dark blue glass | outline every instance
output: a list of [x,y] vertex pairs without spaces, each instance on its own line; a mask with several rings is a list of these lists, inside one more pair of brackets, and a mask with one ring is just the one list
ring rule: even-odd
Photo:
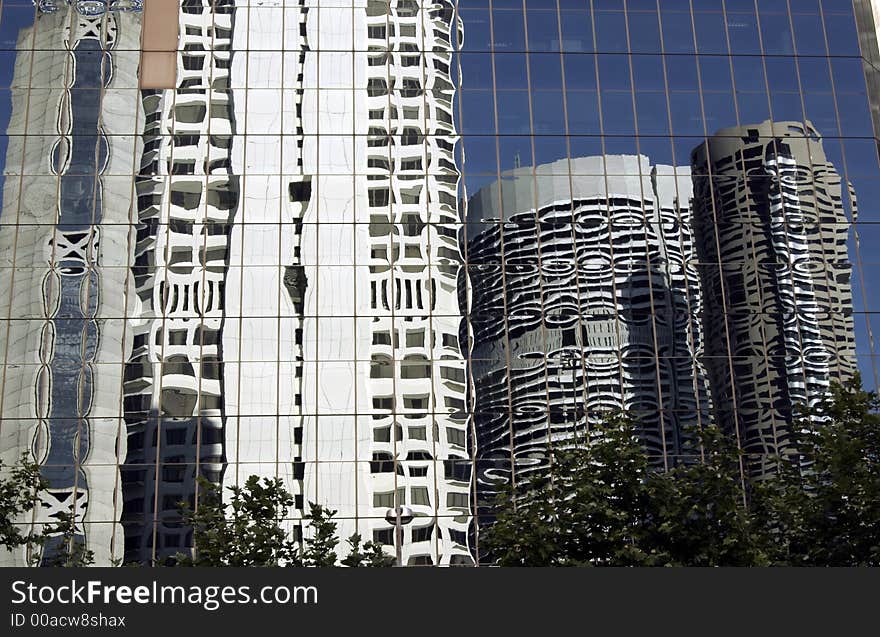
[[799,91],[799,87],[796,62],[794,57],[783,57],[769,56],[764,58],[765,69],[767,82],[772,91]]
[[678,136],[700,136],[706,134],[702,113],[699,92],[670,92],[670,110],[672,117],[672,123],[673,133]]
[[14,61],[16,56],[15,52],[9,51],[0,51],[0,89],[10,88],[12,82],[14,71]]
[[568,91],[566,95],[569,131],[570,135],[597,135],[601,133],[598,95],[596,91]]
[[823,23],[820,15],[816,14],[792,14],[792,20],[794,27],[795,43],[798,55],[827,55],[827,48],[825,42],[825,36]]
[[532,92],[532,108],[534,133],[538,135],[565,135],[565,121],[563,95],[562,91],[554,91],[538,90]]
[[633,100],[632,94],[627,91],[603,91],[601,93],[603,131],[605,135],[631,135],[634,131]]
[[533,53],[529,55],[530,79],[532,89],[562,89],[562,65],[559,53]]
[[[0,50],[16,50],[21,30],[33,24],[35,17],[35,8],[26,4],[15,4],[4,2],[0,8],[3,12],[0,12]],[[32,43],[28,41],[22,41],[22,49],[32,48]]]
[[494,9],[492,13],[493,41],[495,51],[511,51],[520,52],[526,50],[525,29],[522,10],[506,10]]
[[630,56],[609,54],[605,55],[599,54],[597,58],[599,74],[599,86],[601,90],[614,89],[628,89],[631,87],[629,62]]
[[790,10],[792,15],[803,14],[820,14],[821,6],[820,0],[794,0],[790,2]]
[[738,113],[739,111],[739,124],[744,125],[760,123],[770,118],[770,114],[767,94],[764,92],[746,92],[737,90],[736,94]]
[[694,13],[695,30],[697,39],[697,48],[700,53],[713,54],[724,54],[728,53],[726,28],[724,14],[717,12]]
[[581,53],[567,53],[563,55],[563,61],[565,73],[565,82],[568,90],[596,89],[596,78],[595,57],[593,54]]
[[632,12],[628,14],[628,23],[630,46],[630,50],[634,53],[655,53],[661,50],[660,29],[658,15],[654,12]]
[[819,92],[832,92],[832,86],[830,72],[827,58],[819,58],[799,57],[797,61],[802,90],[806,93]]
[[730,62],[730,58],[726,56],[700,56],[698,60],[699,64],[701,82],[703,91],[732,91],[733,86],[731,77]]
[[789,18],[788,13],[760,13],[761,36],[764,54],[769,55],[790,55],[794,53]]
[[860,58],[831,58],[832,75],[836,92],[860,93],[864,93],[866,90],[863,62]]
[[559,26],[555,7],[551,10],[527,10],[527,23],[529,51],[560,51]]
[[528,89],[528,79],[526,69],[526,63],[527,57],[525,53],[510,53],[506,52],[502,53],[497,51],[494,55],[495,73],[495,85],[497,89]]
[[793,121],[802,122],[804,119],[800,93],[796,92],[785,92],[771,91],[771,105],[772,119],[775,121]]
[[755,9],[755,4],[754,0],[725,0],[725,8],[728,13],[739,12],[753,13]]
[[741,13],[729,13],[727,19],[727,27],[731,53],[739,55],[759,55],[761,51],[761,45],[758,27],[757,18],[753,12],[745,12]]
[[491,36],[491,23],[488,9],[460,9],[459,10],[460,19],[468,26],[463,31],[463,50],[468,51],[489,51],[491,48],[492,37]]
[[764,14],[772,12],[781,13],[788,13],[788,0],[757,0],[757,4],[759,13]]
[[671,12],[661,8],[661,28],[663,36],[664,51],[667,53],[694,53],[694,38],[690,15],[677,12]]
[[609,155],[622,155],[633,154],[638,147],[638,139],[628,136],[607,136],[603,138],[603,147],[602,154]]
[[737,124],[736,109],[736,104],[732,90],[724,92],[703,92],[702,97],[705,110],[706,126],[706,130],[710,135],[722,128],[726,128]]
[[665,90],[665,76],[663,64],[663,57],[659,55],[633,55],[631,59],[633,78],[633,83],[637,90]]
[[523,166],[527,167],[533,165],[532,150],[532,138],[528,136],[502,135],[498,139],[500,169],[501,173]]
[[638,12],[656,12],[657,6],[657,0],[626,0],[626,8],[629,13]]
[[760,57],[750,56],[736,56],[732,58],[734,73],[734,80],[735,86],[738,91],[744,90],[751,91],[765,91],[766,87],[763,61]]
[[[644,136],[638,138],[638,151],[643,154],[649,157],[657,163],[674,164],[671,137],[664,136],[656,137]],[[683,158],[683,163],[690,162],[687,156]]]
[[535,137],[533,141],[536,166],[567,158],[568,156],[568,138],[561,136],[555,136],[541,135]]
[[[878,167],[878,151],[876,141],[872,139],[845,139],[841,140],[846,161],[846,171],[850,178],[857,176],[867,176],[876,178],[880,177],[880,167]],[[833,162],[837,165],[843,166],[843,162]]]
[[853,93],[837,93],[837,100],[841,133],[844,137],[873,137],[874,133],[870,107],[865,94]]
[[520,10],[523,4],[521,0],[492,0],[491,4],[494,9],[507,9]]
[[462,145],[466,159],[465,175],[494,175],[497,171],[496,148],[496,136],[488,136],[468,135],[463,138]]
[[529,92],[524,90],[498,91],[497,101],[498,123],[498,134],[503,135],[530,134],[529,107]]
[[665,92],[636,92],[636,104],[638,127],[639,135],[670,135],[667,107],[667,101]]
[[619,11],[597,11],[594,15],[595,22],[596,44],[597,51],[601,53],[623,52],[627,52],[627,31],[625,17],[624,13]]
[[471,53],[467,52],[461,54],[461,63],[463,72],[462,87],[469,89],[481,89],[490,90],[493,86],[493,76],[492,55],[489,53]]
[[573,136],[569,138],[570,152],[570,157],[584,157],[600,155],[604,152],[603,149],[604,148],[602,138],[597,136]]
[[854,17],[851,13],[848,14],[825,14],[825,29],[828,42],[829,55],[860,55],[859,40]]
[[666,55],[666,60],[667,76],[668,86],[670,90],[684,90],[693,91],[699,88],[696,56],[686,55]]
[[[855,177],[858,181],[858,208],[857,221],[860,223],[875,223],[880,222],[880,179],[874,179],[866,177]],[[880,266],[880,255],[873,255],[863,257],[866,267],[869,260],[876,264],[873,268],[875,272]],[[880,272],[877,272],[876,279],[879,286],[880,284]],[[877,299],[880,300],[880,296],[876,296]]]
[[805,114],[805,119],[811,122],[818,132],[825,136],[838,136],[840,133],[838,126],[837,111],[835,101],[832,93],[807,92],[803,94]]
[[463,113],[460,124],[462,133],[466,135],[479,135],[494,134],[495,130],[494,105],[494,97],[490,90],[461,90],[459,94]]
[[590,52],[594,50],[593,41],[593,29],[591,13],[587,6],[586,10],[574,12],[570,11],[562,13],[561,18],[561,26],[563,35],[562,46],[563,50],[569,52]]

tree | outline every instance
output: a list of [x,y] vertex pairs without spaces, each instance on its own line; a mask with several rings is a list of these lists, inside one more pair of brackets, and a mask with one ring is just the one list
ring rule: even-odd
[[846,383],[833,385],[819,405],[796,416],[790,442],[780,455],[777,472],[747,482],[741,474],[741,454],[732,441],[713,426],[697,431],[691,455],[701,461],[682,463],[666,472],[652,471],[636,438],[633,423],[619,415],[594,431],[590,439],[570,448],[553,450],[549,470],[520,482],[516,489],[508,489],[497,502],[497,522],[483,535],[494,559],[500,565],[603,565],[756,566],[761,565],[880,566],[880,396],[863,390],[858,376]]
[[640,544],[641,526],[646,517],[648,501],[645,486],[649,471],[648,463],[630,420],[622,416],[613,416],[602,426],[594,429],[588,439],[573,440],[565,447],[552,449],[548,470],[520,480],[516,487],[503,487],[495,504],[497,518],[484,534],[482,543],[499,566],[517,566],[640,565],[648,559]]
[[650,513],[643,526],[642,549],[652,557],[645,564],[672,566],[757,566],[769,564],[768,539],[747,506],[740,467],[741,455],[735,444],[716,427],[708,426],[694,432],[692,447],[689,454],[694,461],[681,463],[667,472],[655,471],[648,477],[645,485]]
[[337,512],[314,503],[309,502],[310,512],[305,518],[310,521],[312,533],[305,540],[301,561],[303,566],[313,566],[318,567],[335,566],[337,560],[336,547],[339,543],[339,539],[336,534],[337,524],[331,520]]
[[10,470],[8,478],[0,478],[0,542],[9,552],[24,545],[30,547],[30,564],[37,566],[88,566],[94,562],[94,555],[77,536],[75,515],[71,513],[59,513],[57,524],[43,524],[40,534],[35,534],[32,529],[24,534],[18,522],[23,515],[37,507],[40,501],[40,495],[49,485],[47,480],[42,476],[39,465],[31,461],[27,454],[23,454],[17,464]]
[[381,544],[373,541],[366,541],[361,549],[361,538],[360,534],[356,533],[350,536],[347,540],[350,548],[350,552],[341,562],[342,566],[355,567],[392,567],[395,563],[395,558],[385,553]]
[[223,504],[221,488],[201,477],[198,482],[200,491],[198,507],[194,510],[186,503],[179,504],[184,524],[192,528],[195,546],[191,555],[177,554],[175,564],[181,566],[279,566],[289,563],[298,564],[298,547],[281,524],[294,500],[283,487],[281,480],[264,478],[262,484],[257,476],[250,476],[242,487],[235,485],[227,488],[231,495],[228,503]]
[[[304,518],[310,522],[311,534],[304,539],[304,548],[301,555],[302,566],[337,566],[336,546],[340,543],[336,534],[337,524],[332,520],[337,511],[309,502],[310,512]],[[379,543],[368,541],[361,545],[361,535],[355,532],[346,540],[350,551],[341,562],[342,566],[355,567],[388,567],[394,564],[394,558],[386,554]]]
[[880,413],[880,398],[876,393],[862,390],[860,377],[856,377],[844,383],[833,385],[829,394],[815,409],[805,411],[796,421],[791,449],[782,459],[778,476],[759,482],[754,488],[755,517],[761,521],[773,547],[772,560],[778,564],[825,566],[880,566]]
[[61,513],[58,524],[45,527],[41,537],[42,555],[34,557],[34,561],[37,565],[52,567],[76,567],[89,566],[94,563],[94,554],[78,535],[76,527],[76,517],[71,513]]
[[714,426],[697,431],[694,455],[703,457],[703,462],[685,463],[665,473],[652,469],[637,434],[634,421],[616,414],[592,431],[589,439],[577,441],[574,446],[552,450],[548,471],[522,481],[516,489],[507,488],[496,502],[498,517],[483,537],[494,563],[507,566],[678,566],[755,565],[767,563],[765,537],[756,529],[745,505],[737,451]]
[[[333,519],[337,511],[309,502],[310,513],[304,518],[310,522],[311,532],[304,540],[302,549],[290,535],[283,523],[295,499],[284,487],[280,479],[259,478],[252,474],[242,486],[232,486],[227,489],[231,495],[227,504],[222,503],[221,488],[203,478],[199,478],[200,494],[198,507],[194,510],[185,502],[180,505],[184,524],[193,529],[194,547],[190,555],[179,553],[172,564],[181,566],[336,566],[338,538],[336,534],[337,524]],[[380,545],[368,541],[362,548],[360,536],[356,534],[349,538],[350,553],[341,563],[347,566],[390,566],[394,559],[384,554]]]
[[[7,477],[0,478],[0,542],[9,552],[21,546],[40,542],[40,538],[32,533],[22,533],[21,526],[17,522],[24,514],[32,510],[39,501],[39,493],[47,487],[47,483],[42,476],[38,465],[30,461],[27,454],[23,454],[18,464],[12,467]],[[4,465],[0,460],[0,472]]]

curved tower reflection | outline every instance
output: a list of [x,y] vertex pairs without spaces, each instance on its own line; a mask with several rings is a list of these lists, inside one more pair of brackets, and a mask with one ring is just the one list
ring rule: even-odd
[[[7,155],[17,175],[5,177],[0,250],[16,269],[4,284],[2,314],[20,319],[9,321],[5,339],[8,370],[3,379],[3,461],[14,462],[21,450],[31,450],[50,486],[32,520],[38,526],[71,513],[76,521],[72,542],[94,552],[96,560],[106,562],[120,534],[116,523],[118,473],[116,469],[122,370],[117,361],[125,354],[126,277],[131,189],[130,173],[136,150],[132,133],[139,112],[130,87],[136,86],[137,59],[126,52],[137,49],[140,18],[137,14],[88,10],[80,3],[70,6],[60,3],[52,12],[36,14],[34,25],[19,32],[13,89],[13,107],[7,134],[12,135]],[[48,542],[42,560],[52,559],[61,536]],[[22,564],[26,556],[17,554],[2,557]]]
[[573,159],[505,172],[501,181],[484,188],[470,199],[467,207],[471,350],[480,506],[484,514],[496,480],[527,479],[530,473],[546,465],[548,445],[565,443],[611,410],[624,409],[637,418],[651,459],[661,467],[680,462],[684,427],[708,422],[710,401],[702,360],[701,300],[690,225],[690,170],[650,164],[645,156],[599,156]]
[[[856,369],[848,245],[849,224],[856,221],[855,195],[826,158],[820,136],[810,123],[765,121],[761,124],[721,130],[693,152],[694,188],[694,220],[703,275],[707,358],[719,424],[737,435],[748,456],[750,471],[757,476],[771,470],[789,442],[793,416],[799,407],[816,407],[832,382],[848,380]],[[851,214],[847,214],[844,196],[849,200]]]

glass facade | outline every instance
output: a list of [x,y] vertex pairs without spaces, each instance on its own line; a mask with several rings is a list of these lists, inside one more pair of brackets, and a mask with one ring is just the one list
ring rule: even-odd
[[[874,348],[880,241],[880,82],[874,3],[863,0],[71,0],[0,0],[0,458],[9,463],[32,453],[50,486],[41,508],[21,523],[39,525],[74,512],[77,540],[94,552],[98,565],[118,560],[157,564],[192,544],[191,531],[180,524],[177,502],[197,499],[199,475],[223,487],[242,484],[249,475],[280,478],[295,498],[288,529],[301,538],[310,501],[336,509],[342,538],[356,531],[395,550],[387,509],[406,504],[415,514],[403,531],[402,556],[407,565],[469,565],[481,563],[480,532],[491,520],[497,481],[525,480],[546,463],[550,446],[564,445],[616,409],[634,415],[653,465],[662,470],[683,461],[694,428],[716,422],[745,450],[750,475],[771,472],[789,440],[793,414],[858,372],[869,389],[879,385]],[[3,565],[25,564],[23,552],[0,553]]]

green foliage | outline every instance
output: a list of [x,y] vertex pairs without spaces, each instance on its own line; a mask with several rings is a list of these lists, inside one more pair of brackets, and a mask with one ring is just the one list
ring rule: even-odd
[[395,558],[385,553],[381,544],[371,541],[366,541],[361,549],[361,534],[355,533],[346,540],[350,548],[350,552],[341,562],[342,566],[355,567],[389,567],[393,566],[395,562]]
[[505,487],[495,503],[497,519],[481,538],[495,564],[510,566],[643,566],[880,565],[880,399],[875,393],[863,391],[858,378],[843,385],[835,385],[820,407],[797,418],[795,434],[777,473],[751,483],[743,478],[741,454],[730,439],[713,426],[697,431],[691,455],[701,461],[684,463],[665,472],[651,469],[631,419],[614,415],[588,437],[552,451],[548,470],[521,480],[516,489]]
[[[337,565],[337,524],[333,519],[337,511],[309,502],[310,512],[305,517],[310,526],[310,532],[304,540],[302,547],[290,537],[283,523],[295,498],[286,491],[280,479],[259,478],[251,475],[242,487],[236,486],[229,487],[230,497],[228,503],[223,504],[220,487],[200,478],[200,494],[198,507],[194,510],[186,503],[179,504],[184,524],[192,528],[195,547],[190,555],[178,554],[172,565],[179,566],[264,566],[325,567]],[[393,558],[385,555],[380,545],[368,541],[362,548],[360,536],[356,534],[349,538],[350,552],[342,562],[344,566],[365,567],[391,566]]]
[[739,453],[735,445],[717,427],[706,427],[696,432],[696,446],[689,451],[694,457],[694,461],[678,465],[667,472],[653,472],[644,483],[650,514],[645,522],[640,540],[645,551],[651,554],[650,565],[678,566],[758,566],[768,564],[766,539],[746,505]]
[[[775,474],[753,482],[744,481],[740,454],[731,441],[713,426],[698,431],[692,455],[701,461],[681,464],[663,473],[651,468],[631,419],[617,414],[592,431],[588,438],[572,440],[552,450],[548,469],[520,479],[516,487],[504,487],[496,503],[497,521],[483,533],[481,542],[498,565],[545,566],[744,566],[765,565],[880,566],[880,396],[862,390],[859,378],[834,387],[821,405],[797,418],[791,442]],[[284,524],[294,500],[280,481],[250,476],[242,486],[229,487],[230,498],[224,504],[219,487],[201,478],[197,509],[181,502],[182,521],[193,529],[195,548],[189,555],[177,554],[175,566],[317,566],[388,567],[395,562],[379,545],[354,534],[347,539],[348,553],[339,563],[336,510],[309,502],[308,531],[301,543],[291,538]],[[78,537],[73,514],[61,515],[56,525],[44,525],[40,534],[24,532],[16,521],[34,508],[47,485],[37,465],[25,457],[0,480],[0,541],[9,551],[22,546],[32,547],[33,563],[48,566],[87,566],[95,560]]]
[[[27,454],[23,454],[18,464],[12,467],[8,477],[0,478],[0,543],[10,551],[21,546],[40,542],[40,538],[30,534],[22,533],[20,525],[15,523],[24,514],[33,509],[39,500],[39,493],[47,487],[46,481],[42,478],[38,465],[30,461]],[[4,465],[0,460],[0,471]]]
[[39,505],[40,493],[50,486],[42,476],[38,465],[30,460],[28,454],[23,454],[20,460],[11,470],[7,478],[0,479],[0,542],[9,552],[21,546],[28,546],[31,565],[62,567],[87,566],[94,563],[94,555],[76,536],[76,519],[72,513],[61,513],[57,524],[45,524],[38,535],[30,531],[24,534],[16,520]]
[[815,410],[806,412],[799,418],[794,435],[794,451],[783,460],[777,477],[754,485],[755,516],[762,521],[766,535],[773,543],[772,561],[778,564],[825,566],[880,566],[880,413],[880,397],[875,393],[861,390],[861,380],[857,377],[844,384],[833,386],[830,394]]
[[313,566],[318,567],[335,566],[337,558],[336,547],[339,543],[339,539],[336,534],[337,525],[332,519],[337,512],[311,502],[309,502],[310,512],[305,518],[310,521],[312,532],[310,536],[305,539],[305,545],[302,555],[303,566]]
[[496,501],[497,519],[484,535],[482,544],[487,547],[499,565],[515,566],[640,565],[649,559],[640,545],[641,525],[648,515],[645,485],[649,472],[648,463],[630,420],[616,415],[603,426],[592,431],[589,439],[572,441],[571,447],[553,449],[548,472],[521,481],[517,488],[504,488]]
[[299,565],[298,545],[288,538],[282,522],[293,503],[293,498],[283,487],[281,480],[264,478],[262,484],[257,476],[250,476],[243,486],[228,487],[231,496],[225,505],[222,501],[221,489],[203,478],[199,478],[199,501],[195,511],[186,503],[180,503],[181,514],[185,525],[192,527],[195,546],[191,555],[177,554],[176,566],[279,566],[291,563]]
[[44,530],[42,538],[43,554],[50,553],[42,559],[35,557],[35,561],[41,566],[56,567],[78,567],[89,566],[94,563],[94,553],[77,537],[76,528],[76,520],[73,514],[67,513],[62,513],[58,524],[49,526]]

